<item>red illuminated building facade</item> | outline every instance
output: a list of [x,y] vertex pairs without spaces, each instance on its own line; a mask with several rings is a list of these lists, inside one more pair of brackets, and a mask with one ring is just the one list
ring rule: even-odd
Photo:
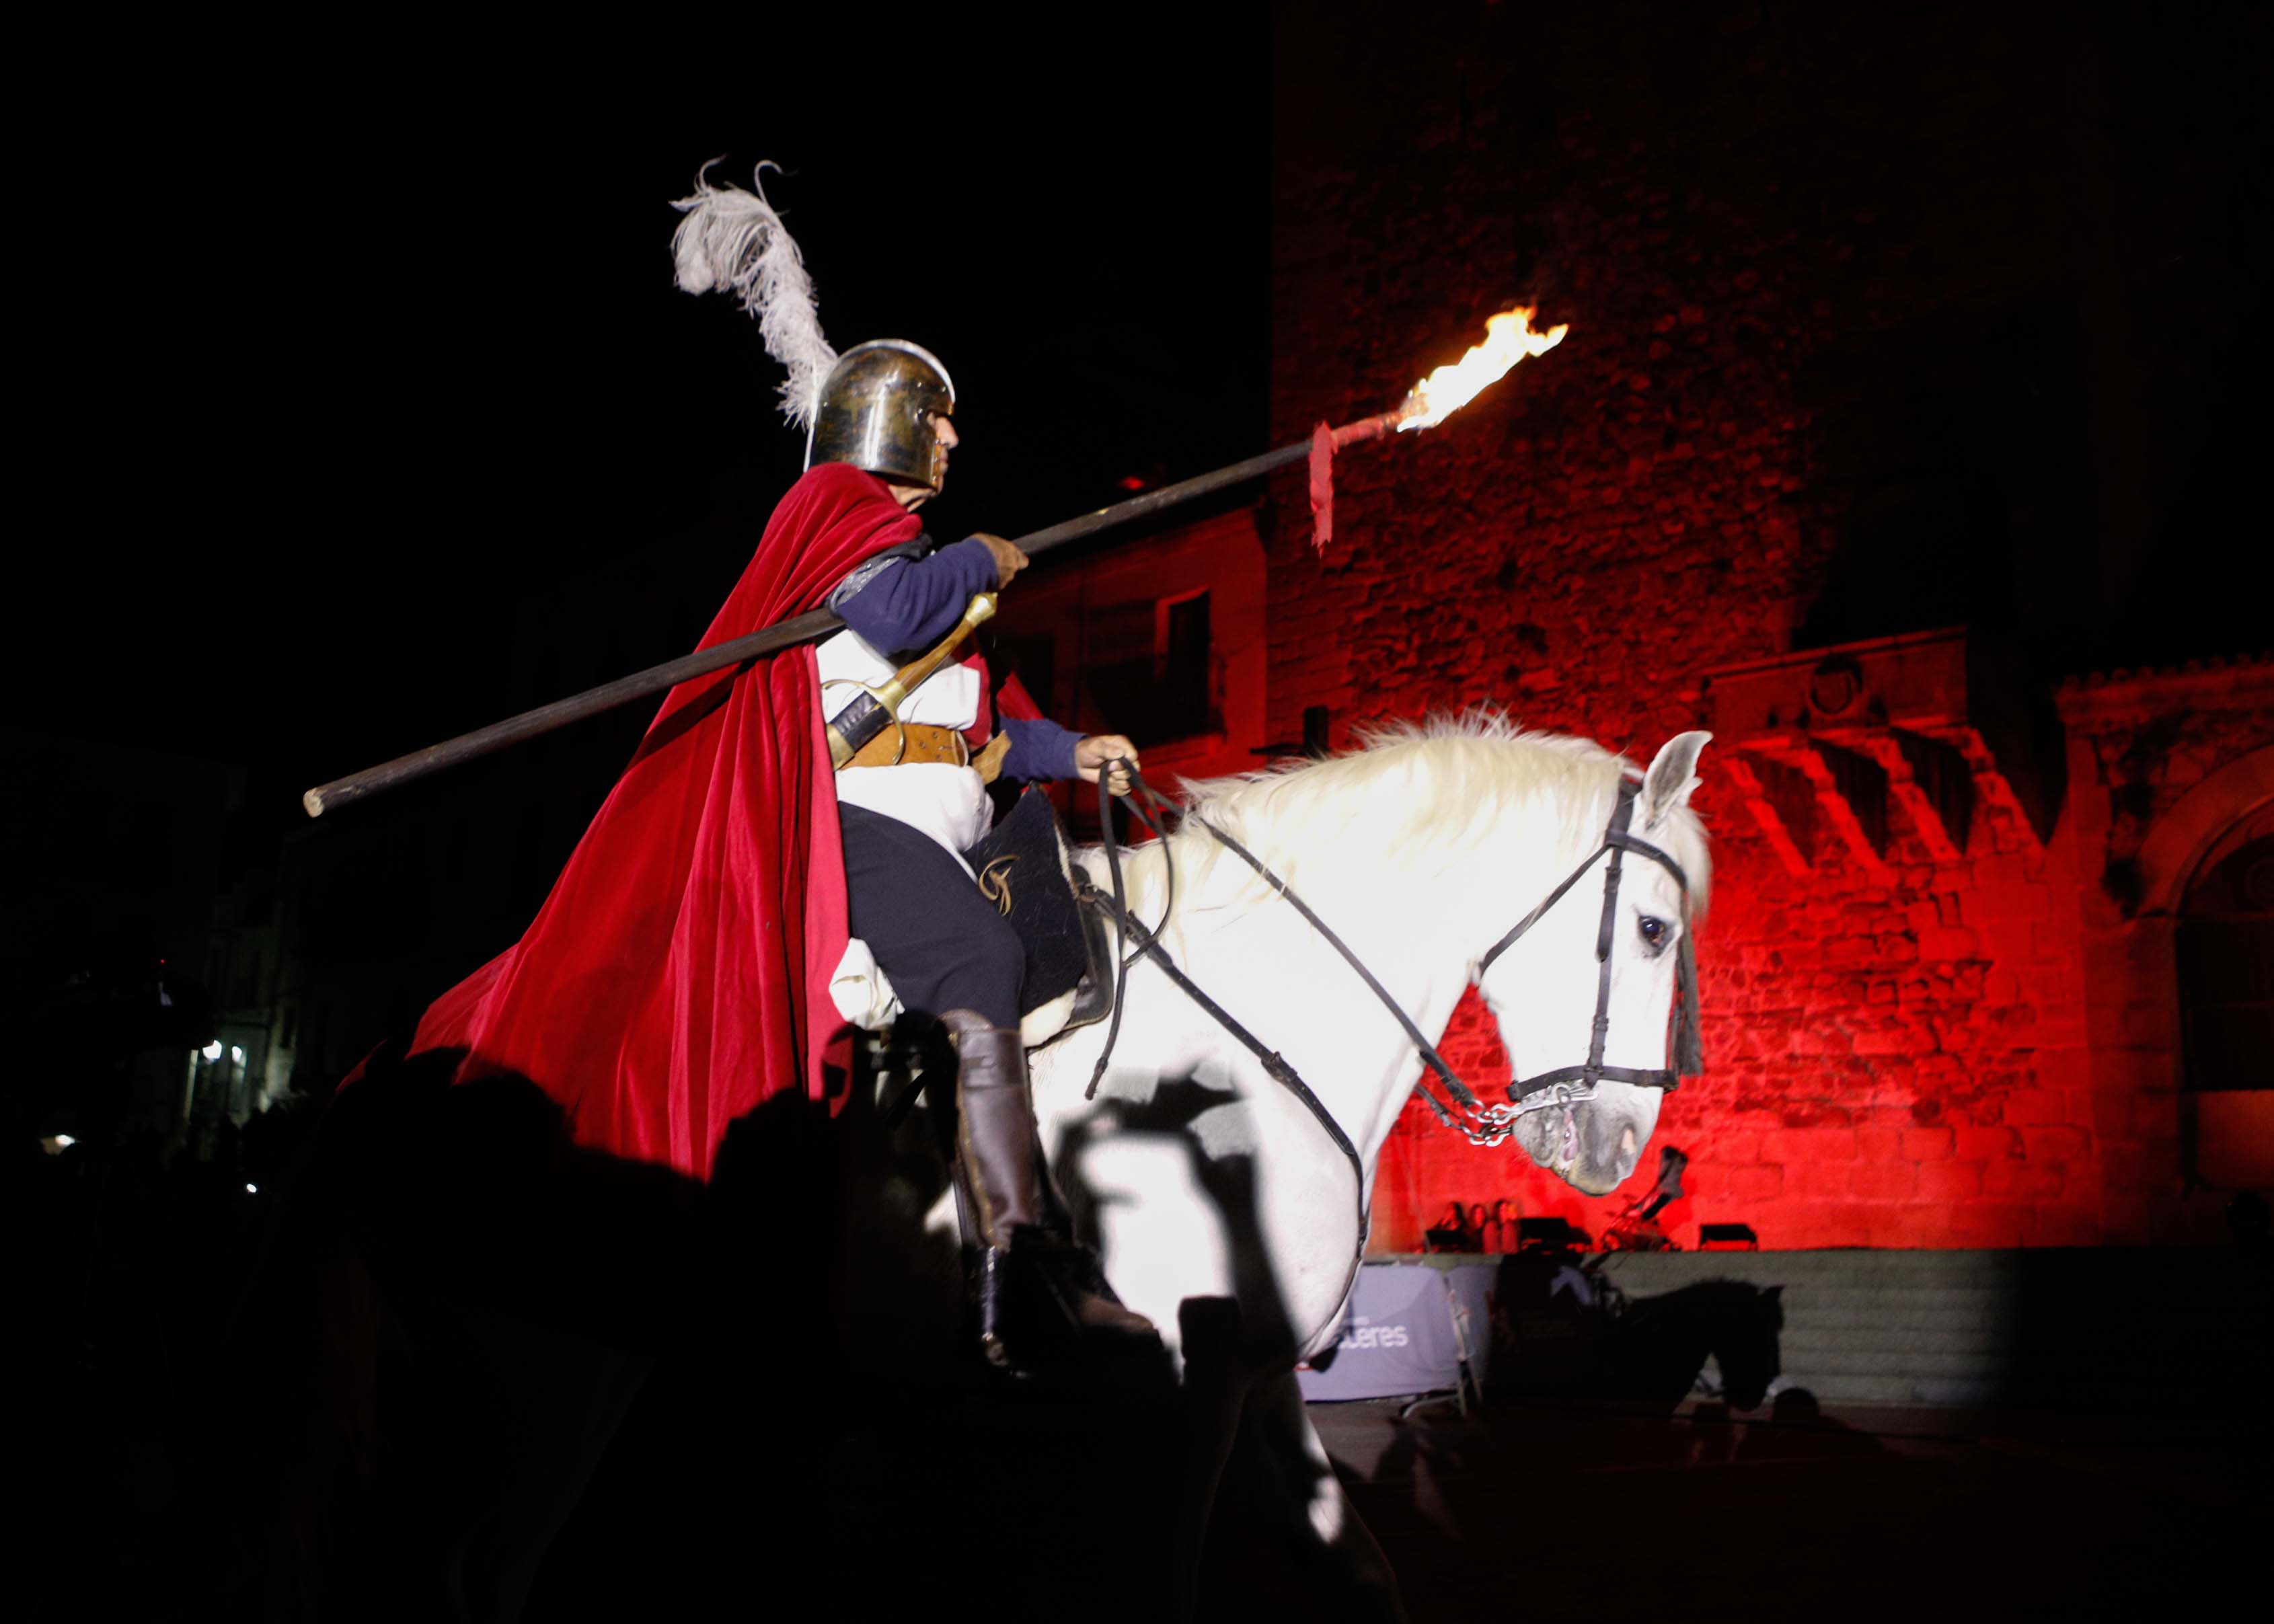
[[[1700,938],[1708,1073],[1669,1100],[1658,1135],[1690,1153],[1686,1223],[1745,1223],[1770,1247],[1996,1247],[2216,1239],[2233,1191],[2274,1185],[2274,665],[2234,639],[2110,660],[2182,593],[2240,590],[2187,579],[2188,449],[2151,411],[2185,384],[2186,297],[2160,307],[2179,336],[2145,330],[2130,228],[2153,228],[2161,198],[2105,148],[2124,118],[2125,69],[2095,41],[1984,32],[1957,12],[1905,45],[1847,51],[1741,6],[1653,28],[1610,28],[1581,50],[1578,27],[1480,4],[1425,36],[1384,13],[1281,28],[1274,282],[1274,444],[1381,409],[1518,301],[1572,334],[1436,431],[1339,460],[1334,544],[1314,555],[1300,477],[1286,475],[1259,506],[1033,576],[1006,609],[1006,635],[1067,625],[1042,660],[1066,719],[1126,726],[1167,772],[1201,777],[1379,719],[1497,704],[1530,726],[1587,734],[1643,760],[1675,731],[1712,729],[1698,804],[1716,840],[1715,899]],[[1474,1150],[1412,1102],[1380,1164],[1374,1244],[1410,1251],[1443,1205],[1503,1199],[1598,1233],[1628,1195],[1591,1201],[1508,1153]],[[1472,999],[1443,1048],[1472,1079],[1506,1080],[1497,1041]],[[1179,687],[1141,702],[1140,666]]]

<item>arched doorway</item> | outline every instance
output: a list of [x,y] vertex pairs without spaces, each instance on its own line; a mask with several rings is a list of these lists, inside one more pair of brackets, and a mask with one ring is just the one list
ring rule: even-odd
[[2274,1187],[2274,805],[2267,805],[2238,821],[2206,851],[2178,907],[2174,946],[2183,1040],[2182,1086],[2188,1098],[2188,1173],[2193,1183],[2218,1189]]

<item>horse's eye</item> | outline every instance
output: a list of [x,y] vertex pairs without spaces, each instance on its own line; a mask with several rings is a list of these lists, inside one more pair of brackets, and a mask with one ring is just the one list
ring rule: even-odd
[[1640,934],[1646,946],[1653,955],[1661,951],[1670,937],[1670,932],[1665,921],[1653,916],[1643,915],[1638,918],[1638,924]]

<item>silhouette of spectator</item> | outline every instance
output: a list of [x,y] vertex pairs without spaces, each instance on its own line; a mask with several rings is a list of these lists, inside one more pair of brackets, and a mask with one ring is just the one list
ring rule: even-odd
[[1497,1203],[1495,1221],[1498,1238],[1488,1249],[1495,1252],[1512,1252],[1517,1250],[1519,1235],[1519,1211],[1514,1200],[1504,1199]]
[[1786,1387],[1777,1393],[1773,1402],[1771,1417],[1777,1425],[1793,1426],[1819,1425],[1823,1420],[1820,1402],[1813,1392],[1803,1387]]
[[1425,1232],[1425,1249],[1432,1252],[1465,1251],[1465,1228],[1460,1204],[1456,1200],[1449,1200],[1435,1223]]
[[1815,1394],[1803,1386],[1781,1387],[1774,1395],[1769,1417],[1771,1424],[1748,1426],[1736,1455],[1740,1463],[1778,1460],[1849,1461],[1886,1455],[1887,1449],[1875,1439],[1826,1414]]
[[1493,1229],[1488,1210],[1485,1204],[1480,1202],[1472,1205],[1468,1211],[1467,1237],[1464,1250],[1480,1253],[1498,1249],[1491,1242]]

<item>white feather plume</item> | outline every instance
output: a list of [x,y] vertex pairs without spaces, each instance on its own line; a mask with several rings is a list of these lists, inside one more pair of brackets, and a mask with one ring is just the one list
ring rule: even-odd
[[754,175],[754,192],[709,184],[707,175],[716,158],[698,171],[696,193],[672,205],[685,215],[674,236],[676,285],[689,293],[731,292],[759,323],[764,348],[788,372],[779,391],[784,414],[799,428],[809,428],[824,381],[838,357],[819,327],[814,291],[799,248],[763,193],[761,178],[765,169],[779,167],[762,161]]

